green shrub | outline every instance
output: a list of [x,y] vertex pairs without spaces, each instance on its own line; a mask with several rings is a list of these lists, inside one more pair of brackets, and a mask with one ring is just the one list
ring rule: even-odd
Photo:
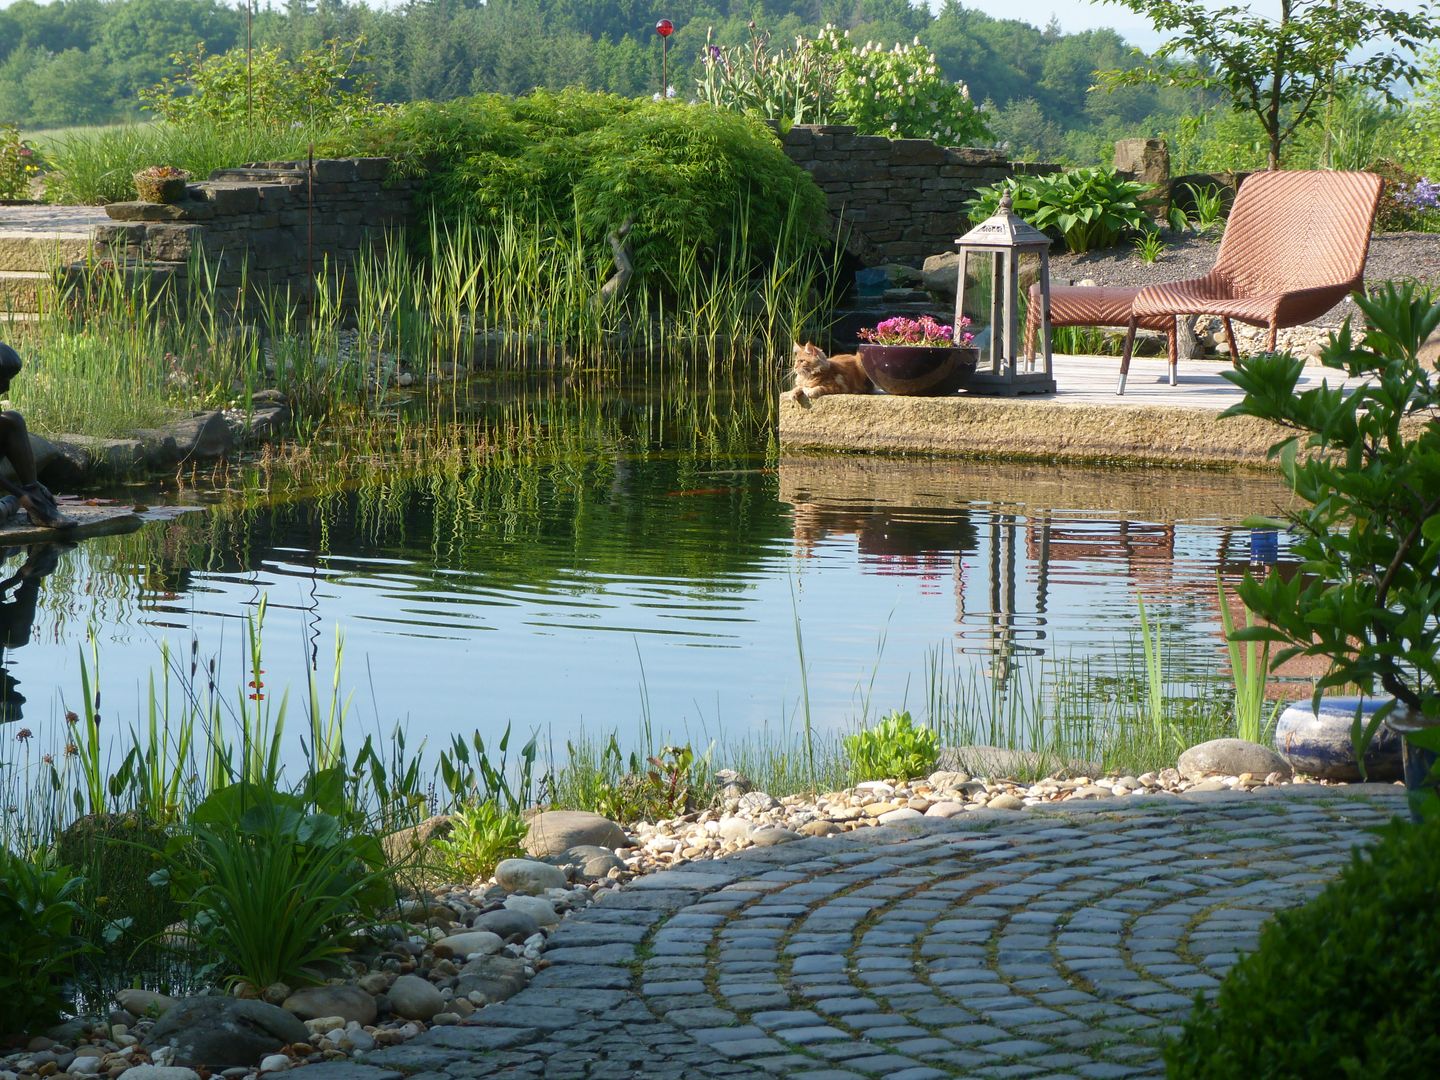
[[179,907],[167,898],[157,898],[147,878],[158,868],[166,837],[164,831],[142,814],[133,812],[90,814],[80,818],[58,835],[54,850],[59,863],[82,870],[86,884],[81,894],[85,908],[97,921],[125,926],[125,943],[130,945],[155,935],[179,917]]
[[0,199],[22,200],[29,198],[29,182],[41,171],[42,161],[39,155],[29,143],[20,138],[19,128],[12,124],[0,124]]
[[1014,212],[1032,225],[1062,239],[1068,251],[1080,252],[1113,246],[1127,233],[1144,229],[1148,221],[1140,202],[1149,189],[1144,184],[1123,179],[1113,168],[1090,167],[1041,176],[1016,176],[979,191],[968,207],[971,220],[979,223],[995,213],[1002,195],[1010,193]]
[[307,811],[301,798],[250,784],[237,784],[214,791],[193,813],[189,835],[169,845],[167,867],[152,876],[152,883],[169,889],[187,915],[189,938],[199,956],[213,959],[203,973],[214,973],[231,981],[244,980],[259,988],[280,981],[292,985],[319,981],[329,973],[325,966],[347,953],[347,939],[355,923],[371,917],[394,900],[384,851],[373,837],[347,836],[336,817]]
[[518,815],[502,809],[494,802],[481,802],[457,808],[451,815],[451,831],[445,836],[432,843],[441,868],[449,880],[470,882],[489,876],[499,862],[522,853],[522,841],[526,833],[526,823]]
[[[394,157],[421,179],[424,204],[443,219],[469,219],[497,229],[510,217],[533,221],[540,232],[565,240],[578,237],[604,269],[610,264],[607,234],[634,218],[629,241],[636,273],[678,279],[682,267],[714,265],[742,248],[768,256],[792,241],[817,244],[825,199],[808,175],[788,160],[773,133],[760,120],[704,105],[644,101],[576,90],[537,92],[518,99],[486,94],[447,102],[417,102],[371,121],[358,138],[362,151]],[[746,234],[737,236],[736,223],[744,221]]]
[[1430,1075],[1440,1057],[1440,937],[1433,932],[1435,901],[1440,894],[1440,817],[1419,826],[1397,821],[1383,828],[1383,840],[1367,853],[1358,853],[1340,878],[1304,907],[1281,913],[1263,929],[1257,951],[1239,962],[1223,982],[1213,1007],[1198,1002],[1179,1039],[1165,1050],[1170,1080],[1341,1077],[1415,1077]]
[[73,980],[77,962],[92,947],[73,931],[83,912],[77,901],[84,882],[64,868],[46,864],[42,858],[33,861],[0,848],[0,1004],[0,1036],[35,1032],[57,1021],[71,1003],[65,989]]
[[903,780],[930,774],[938,757],[939,737],[933,730],[916,725],[908,711],[895,711],[873,726],[844,738],[843,745],[849,757],[854,778],[858,781],[890,779]]

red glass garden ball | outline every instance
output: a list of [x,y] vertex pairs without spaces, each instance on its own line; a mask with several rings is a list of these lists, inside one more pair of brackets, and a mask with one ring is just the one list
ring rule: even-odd
[[655,31],[663,38],[668,38],[674,32],[674,24],[668,19],[662,19],[656,23]]

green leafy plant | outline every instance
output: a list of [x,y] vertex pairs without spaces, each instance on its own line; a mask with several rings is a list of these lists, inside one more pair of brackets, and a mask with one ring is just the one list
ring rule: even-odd
[[893,711],[874,725],[844,738],[843,744],[850,761],[853,775],[859,781],[886,779],[903,780],[925,775],[933,770],[939,751],[939,737],[933,730],[916,724],[908,711]]
[[302,798],[243,782],[213,792],[192,814],[189,833],[166,846],[167,865],[152,876],[152,884],[167,889],[185,911],[189,938],[201,956],[214,957],[206,969],[230,981],[243,980],[259,988],[278,982],[296,985],[320,981],[327,975],[326,965],[348,952],[347,940],[357,922],[373,917],[394,898],[384,852],[375,837],[346,835],[339,821],[330,815],[307,812]]
[[[1376,683],[1426,723],[1440,729],[1440,492],[1440,376],[1419,354],[1422,344],[1440,325],[1440,306],[1410,284],[1355,298],[1367,325],[1358,342],[1348,321],[1321,351],[1321,363],[1351,380],[1352,389],[1325,382],[1303,391],[1297,387],[1305,362],[1286,355],[1253,355],[1225,374],[1246,396],[1222,415],[1259,416],[1292,431],[1269,451],[1306,506],[1290,516],[1301,572],[1286,576],[1273,570],[1262,582],[1248,576],[1238,587],[1243,601],[1265,622],[1235,632],[1235,639],[1279,642],[1276,665],[1296,655],[1324,657],[1330,668],[1316,683],[1316,699],[1327,688],[1352,684],[1369,693]],[[1357,756],[1390,709],[1387,704],[1357,737]],[[1409,737],[1421,746],[1440,748],[1434,729]]]
[[971,220],[979,223],[994,214],[1004,193],[1010,193],[1014,212],[1034,226],[1062,238],[1068,251],[1079,252],[1112,246],[1127,232],[1144,229],[1147,219],[1140,200],[1149,192],[1145,184],[1124,179],[1112,168],[1091,167],[1047,175],[1010,177],[996,185],[980,189],[968,207]]
[[494,802],[487,801],[461,806],[452,811],[450,832],[432,843],[442,869],[451,880],[470,882],[487,877],[499,862],[522,853],[522,844],[527,828],[525,821],[517,814],[503,809]]
[[442,780],[453,799],[473,803],[497,803],[507,812],[516,816],[533,804],[534,766],[537,750],[536,739],[533,735],[519,751],[518,770],[512,770],[509,755],[511,728],[508,723],[492,754],[478,730],[473,732],[469,746],[460,735],[453,735],[450,750],[440,752],[439,767]]
[[1440,1031],[1433,1022],[1440,1005],[1440,938],[1429,931],[1440,886],[1440,819],[1418,825],[1395,821],[1381,828],[1381,842],[1367,852],[1356,852],[1350,866],[1314,900],[1295,910],[1281,912],[1262,929],[1257,951],[1241,959],[1225,978],[1212,1005],[1199,999],[1179,1038],[1165,1049],[1167,1076],[1174,1080],[1241,1080],[1253,1077],[1335,1077],[1353,1080],[1427,1075],[1440,1051]]
[[1146,693],[1144,701],[1146,720],[1155,745],[1161,746],[1173,741],[1168,717],[1162,626],[1149,620],[1143,597],[1137,593],[1140,631],[1144,664]]
[[30,197],[30,181],[42,172],[43,162],[40,156],[29,143],[21,139],[18,127],[12,124],[0,124],[0,199],[11,200],[22,200]]
[[143,107],[175,125],[186,126],[197,123],[230,123],[281,129],[296,124],[332,124],[354,121],[375,111],[371,83],[355,73],[364,63],[362,38],[349,41],[330,40],[320,47],[301,51],[291,60],[277,44],[248,51],[240,47],[217,55],[206,55],[203,42],[189,52],[177,52],[170,58],[180,71],[139,92]]
[[1219,186],[1211,184],[1202,185],[1184,184],[1196,213],[1192,223],[1198,232],[1207,233],[1223,225],[1225,200],[1224,194]]
[[946,80],[933,52],[916,40],[887,48],[871,40],[857,47],[846,32],[828,24],[813,38],[798,36],[793,50],[769,51],[769,34],[752,28],[749,43],[731,47],[706,42],[698,85],[699,100],[712,105],[743,111],[785,123],[834,123],[854,125],[860,134],[931,139],[949,145],[987,140],[992,137],[964,82]]
[[1143,263],[1152,264],[1159,260],[1165,249],[1165,244],[1158,231],[1150,229],[1134,239],[1134,245],[1138,256]]
[[[1265,713],[1266,682],[1269,672],[1270,642],[1242,641],[1235,638],[1236,630],[1223,581],[1217,577],[1220,617],[1229,657],[1231,674],[1234,685],[1234,713],[1238,738],[1257,743],[1265,742],[1274,725],[1282,705],[1280,700],[1276,700],[1267,717]],[[1247,629],[1255,627],[1254,613],[1246,606],[1245,621]]]
[[94,948],[74,931],[84,913],[78,901],[84,882],[64,868],[48,863],[43,853],[27,859],[0,847],[0,999],[4,1004],[0,1035],[35,1032],[57,1021],[70,1006],[67,987],[72,983],[78,961]]

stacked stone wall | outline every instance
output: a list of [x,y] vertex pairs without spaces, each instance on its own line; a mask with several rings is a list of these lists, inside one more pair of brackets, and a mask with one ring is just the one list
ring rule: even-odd
[[825,194],[831,215],[848,235],[847,248],[866,265],[894,262],[918,266],[927,256],[952,249],[953,240],[971,227],[964,209],[979,189],[1014,175],[1057,172],[1056,165],[1010,162],[1003,151],[977,148],[945,147],[925,139],[898,139],[857,135],[855,127],[838,125],[797,125],[779,135],[788,157],[808,172]]
[[380,249],[414,218],[414,181],[393,177],[389,158],[345,158],[267,163],[214,172],[208,181],[189,185],[185,199],[175,204],[121,203],[105,207],[112,224],[97,227],[97,256],[185,285],[194,256],[200,256],[217,287],[233,296],[242,282],[261,292],[287,293],[297,300],[310,294],[313,281],[325,273],[333,279],[353,280],[347,273],[366,244]]

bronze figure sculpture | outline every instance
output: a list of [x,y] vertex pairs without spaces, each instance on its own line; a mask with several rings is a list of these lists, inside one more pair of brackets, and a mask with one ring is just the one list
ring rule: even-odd
[[[11,410],[0,411],[0,459],[8,460],[14,470],[16,482],[0,475],[0,487],[8,493],[0,498],[0,526],[7,524],[19,510],[24,509],[35,526],[58,529],[74,526],[75,522],[61,512],[52,493],[38,481],[34,457],[25,421],[19,412]],[[22,361],[13,348],[0,341],[0,396],[7,392],[11,383],[22,367]]]

